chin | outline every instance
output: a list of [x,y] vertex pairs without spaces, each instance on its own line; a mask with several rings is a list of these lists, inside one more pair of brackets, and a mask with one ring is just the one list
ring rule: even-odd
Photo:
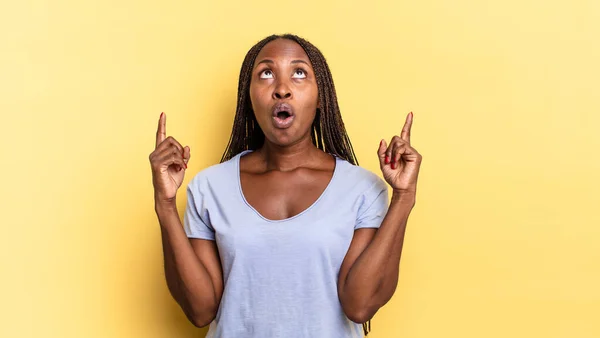
[[265,139],[271,143],[280,146],[288,146],[296,143],[301,140],[301,136],[298,135],[292,132],[288,129],[280,130],[276,130],[270,131],[270,135],[268,136],[265,135]]
[[288,136],[275,136],[267,138],[268,142],[278,146],[288,146],[295,143],[295,140]]

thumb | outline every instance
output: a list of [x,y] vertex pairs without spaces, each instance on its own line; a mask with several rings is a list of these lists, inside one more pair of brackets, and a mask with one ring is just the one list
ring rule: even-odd
[[185,146],[183,150],[183,159],[186,164],[188,163],[191,155],[189,146]]
[[379,158],[380,166],[382,168],[382,170],[385,165],[385,160],[386,152],[388,147],[386,141],[383,139],[382,139],[379,146],[377,153]]

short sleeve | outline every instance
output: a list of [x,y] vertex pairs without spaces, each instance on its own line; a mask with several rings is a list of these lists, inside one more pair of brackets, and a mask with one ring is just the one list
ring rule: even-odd
[[212,226],[211,227],[208,211],[206,208],[206,197],[202,192],[202,181],[196,178],[187,185],[187,202],[184,217],[184,229],[188,238],[195,238],[211,240],[215,240],[215,232]]
[[387,212],[389,200],[388,199],[388,188],[386,183],[381,178],[377,177],[376,182],[368,189],[364,192],[361,198],[361,204],[359,205],[358,214],[354,229],[365,228],[379,228]]

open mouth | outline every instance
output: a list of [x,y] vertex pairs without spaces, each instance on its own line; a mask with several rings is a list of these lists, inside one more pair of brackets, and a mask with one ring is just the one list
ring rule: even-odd
[[291,114],[289,111],[281,111],[277,113],[277,118],[280,119],[284,120],[292,115]]
[[278,103],[273,108],[273,122],[275,127],[280,129],[287,128],[291,125],[295,117],[293,110],[290,104],[284,103]]

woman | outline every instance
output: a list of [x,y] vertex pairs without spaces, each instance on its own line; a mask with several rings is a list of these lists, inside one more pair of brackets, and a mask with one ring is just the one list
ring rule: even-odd
[[402,244],[408,216],[415,203],[417,178],[422,156],[409,144],[413,113],[408,114],[401,136],[394,136],[389,145],[383,139],[377,151],[383,176],[394,192],[389,203],[387,184],[375,174],[359,167],[341,118],[331,75],[325,59],[318,49],[307,41],[294,35],[272,36],[258,42],[246,55],[240,74],[237,109],[231,138],[220,163],[205,169],[195,175],[187,186],[187,204],[182,225],[176,209],[176,193],[183,180],[191,150],[166,134],[164,113],[160,116],[155,149],[150,156],[155,194],[155,208],[161,227],[166,278],[169,290],[191,322],[200,328],[211,323],[207,337],[361,337],[361,322],[367,335],[369,319],[392,297],[397,285]]

